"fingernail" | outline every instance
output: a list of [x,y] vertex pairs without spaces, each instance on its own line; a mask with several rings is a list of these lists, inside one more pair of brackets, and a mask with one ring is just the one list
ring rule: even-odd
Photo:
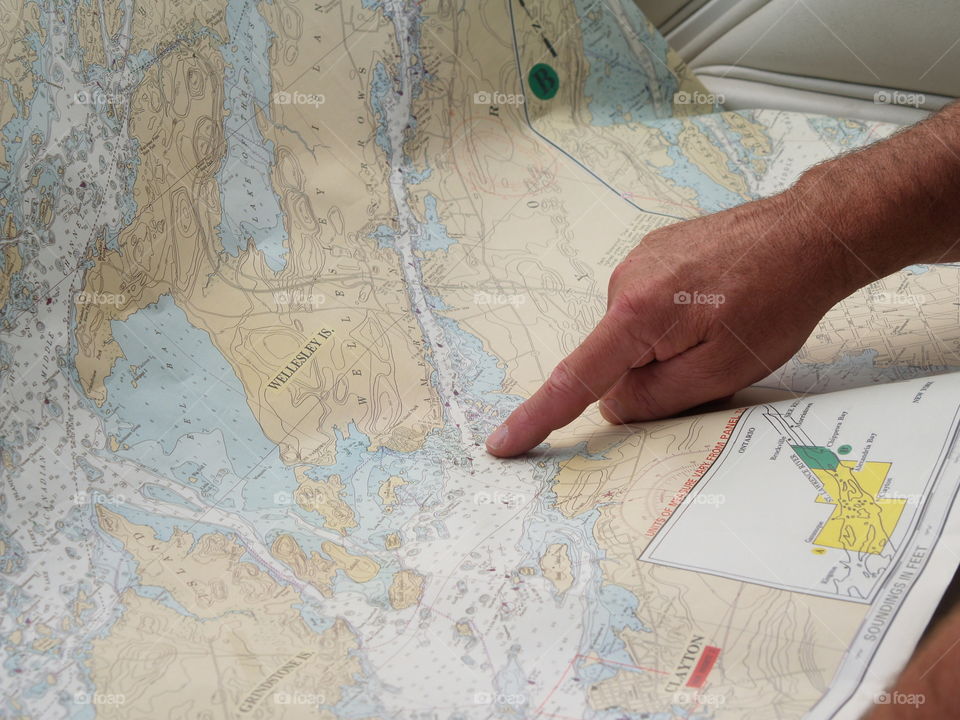
[[605,398],[601,403],[601,413],[608,421],[620,423],[623,417],[621,405],[615,398]]
[[493,451],[497,451],[504,445],[508,432],[508,427],[506,424],[502,424],[487,438],[486,445],[489,450]]

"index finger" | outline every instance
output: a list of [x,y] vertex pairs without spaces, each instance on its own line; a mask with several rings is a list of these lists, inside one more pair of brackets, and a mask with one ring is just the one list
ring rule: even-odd
[[608,312],[582,343],[555,368],[545,383],[527,400],[516,409],[487,439],[487,449],[491,454],[501,457],[509,457],[523,453],[539,444],[553,431],[572,422],[591,404],[599,399],[630,369],[644,364],[652,358],[649,346],[638,347],[625,330],[624,315]]

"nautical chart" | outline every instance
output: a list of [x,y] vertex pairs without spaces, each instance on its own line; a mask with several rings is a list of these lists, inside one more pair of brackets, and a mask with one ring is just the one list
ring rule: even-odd
[[[891,134],[891,125],[774,111],[725,112],[628,0],[441,2],[186,0],[6,0],[0,5],[3,93],[0,103],[0,477],[1,715],[38,718],[483,718],[820,717],[860,711],[903,664],[948,577],[958,532],[947,517],[960,478],[954,446],[956,378],[916,379],[957,369],[956,267],[915,266],[862,290],[833,309],[800,353],[763,384],[787,399],[748,409],[613,428],[593,410],[528,457],[503,462],[485,454],[481,441],[591,329],[604,311],[606,279],[619,260],[652,229],[778,191],[814,162]],[[792,393],[859,387],[872,390],[795,400]]]

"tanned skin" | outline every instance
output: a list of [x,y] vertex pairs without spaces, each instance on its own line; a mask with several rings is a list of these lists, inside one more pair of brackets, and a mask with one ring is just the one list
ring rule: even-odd
[[[614,271],[609,282],[607,312],[583,343],[556,367],[543,385],[486,439],[488,452],[501,457],[518,456],[542,442],[553,431],[575,420],[591,403],[599,401],[602,416],[612,423],[652,420],[726,397],[772,373],[799,349],[829,308],[858,289],[910,264],[960,262],[960,101],[885,140],[810,168],[787,191],[718,213],[664,227],[648,234]],[[952,718],[957,703],[948,701],[960,683],[960,610],[943,620],[913,658],[895,688],[899,691],[925,694],[926,702],[921,706],[877,705],[869,720]],[[673,297],[680,292],[724,295],[723,304],[676,304]]]

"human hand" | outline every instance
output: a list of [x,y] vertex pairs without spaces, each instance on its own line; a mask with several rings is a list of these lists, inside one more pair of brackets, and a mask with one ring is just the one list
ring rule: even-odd
[[503,457],[518,455],[541,443],[551,431],[567,425],[598,399],[602,416],[611,423],[642,421],[670,415],[729,395],[766,376],[791,357],[830,307],[853,290],[846,249],[811,219],[791,190],[780,195],[745,204],[726,211],[658,229],[646,237],[614,271],[609,281],[607,313],[580,346],[557,366],[539,390],[515,410],[487,440],[488,452]]

